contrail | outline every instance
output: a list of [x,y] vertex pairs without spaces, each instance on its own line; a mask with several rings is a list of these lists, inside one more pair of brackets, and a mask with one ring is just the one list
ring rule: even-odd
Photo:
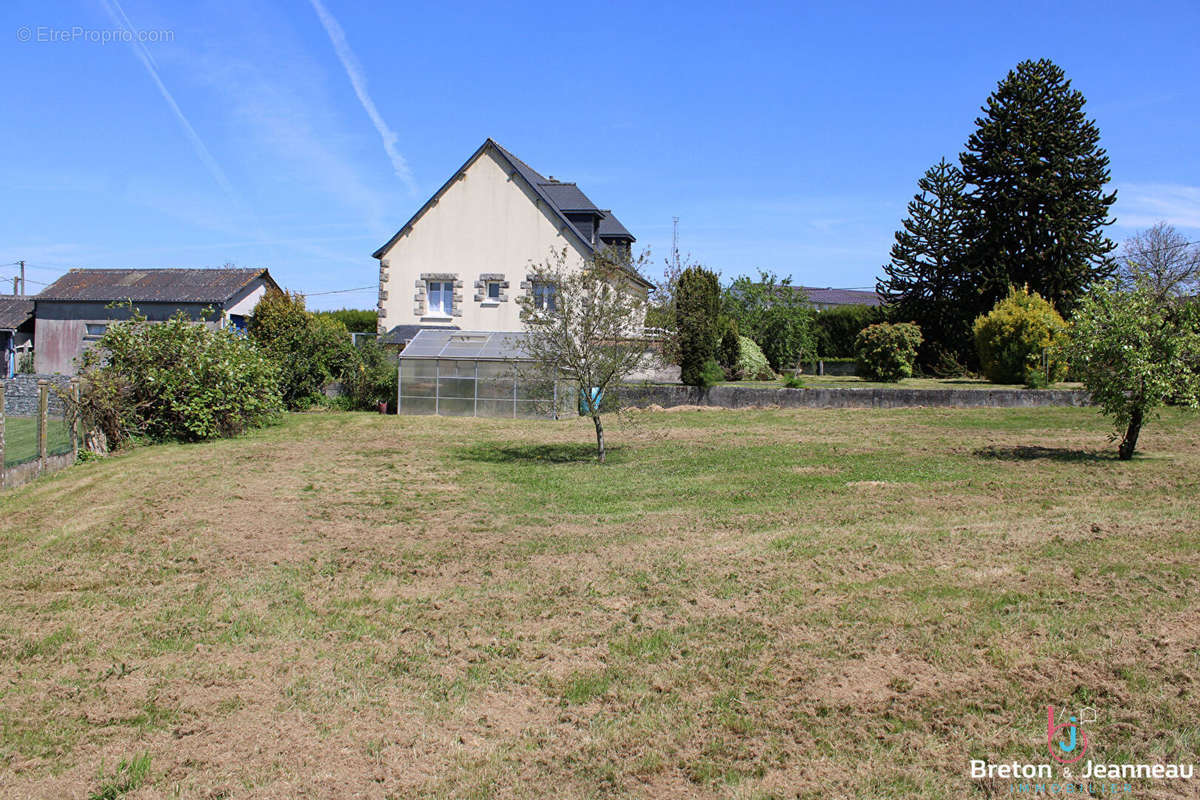
[[328,11],[320,0],[309,0],[329,37],[340,60],[351,82],[358,100],[370,118],[382,140],[383,147],[391,162],[396,175],[405,183],[409,190],[415,194],[417,190],[416,183],[406,160],[396,149],[398,136],[384,121],[367,90],[365,76],[361,66],[348,43],[343,30],[338,22]]
[[156,64],[137,35],[137,30],[125,13],[118,0],[101,0],[114,23],[131,33],[131,46],[183,128],[197,155],[222,189],[235,203],[240,204],[240,199],[221,167],[189,121],[160,77]]

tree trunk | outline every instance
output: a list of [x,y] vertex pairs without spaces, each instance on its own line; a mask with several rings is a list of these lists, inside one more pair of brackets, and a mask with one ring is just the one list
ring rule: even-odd
[[598,452],[598,459],[600,463],[604,463],[606,456],[602,423],[599,413],[595,413],[592,418],[595,426]]
[[1139,407],[1133,409],[1128,427],[1123,439],[1119,446],[1118,452],[1120,460],[1130,460],[1135,450],[1139,434],[1143,421],[1143,410]]

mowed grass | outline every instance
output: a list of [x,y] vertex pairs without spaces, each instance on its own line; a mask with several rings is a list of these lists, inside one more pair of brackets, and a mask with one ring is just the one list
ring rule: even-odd
[[[38,458],[37,417],[6,416],[4,430],[4,466],[11,466]],[[47,454],[65,453],[71,450],[70,427],[62,417],[49,417],[47,428]]]
[[[918,377],[903,379],[896,382],[883,382],[873,381],[857,376],[820,375],[803,373],[800,377],[806,388],[855,388],[916,389],[995,390],[1000,389],[1023,390],[1027,387],[1020,384],[995,384],[983,378],[934,378]],[[729,386],[762,386],[776,388],[784,386],[781,380],[774,381],[744,381],[728,382],[721,385]],[[1046,388],[1056,390],[1083,390],[1082,384],[1075,382],[1060,382]]]
[[[1098,708],[1089,736],[1094,757],[1108,761],[1196,761],[1200,655],[1200,423],[1172,410],[1146,428],[1134,462],[1113,460],[1105,423],[1092,408],[638,412],[610,426],[611,464],[591,461],[590,423],[307,414],[239,440],[142,449],[62,472],[0,497],[0,796],[246,797],[990,797],[1008,794],[1008,782],[969,780],[969,759],[1044,762],[1046,705]],[[1135,784],[1138,796],[1194,796],[1194,784]]]

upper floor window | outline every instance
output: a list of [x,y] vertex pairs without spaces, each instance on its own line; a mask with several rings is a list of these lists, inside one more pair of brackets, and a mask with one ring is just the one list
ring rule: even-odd
[[499,281],[489,281],[486,285],[486,300],[493,302],[499,302],[501,291],[501,285]]
[[429,281],[427,288],[427,313],[430,315],[451,317],[453,308],[453,281]]
[[554,284],[546,282],[534,282],[532,285],[533,304],[536,309],[545,311],[554,312],[556,309],[556,289]]

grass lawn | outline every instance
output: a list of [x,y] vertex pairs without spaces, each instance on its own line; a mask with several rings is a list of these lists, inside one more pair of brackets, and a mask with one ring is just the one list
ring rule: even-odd
[[[807,388],[898,388],[921,389],[1026,389],[1022,384],[996,384],[981,378],[910,378],[890,383],[871,381],[855,376],[843,376],[802,374],[801,378]],[[782,386],[782,380],[774,381],[746,381],[728,382],[721,385],[734,386],[759,386],[777,388]],[[1050,389],[1078,390],[1083,388],[1082,384],[1075,382],[1063,382],[1052,385]]]
[[[637,412],[610,429],[611,464],[590,462],[590,423],[308,413],[236,441],[147,448],[65,470],[0,498],[0,796],[261,797],[511,797],[950,798],[1007,796],[1008,780],[970,781],[968,760],[1046,762],[1046,705],[1099,709],[1088,731],[1093,758],[1116,762],[1195,762],[1200,741],[1200,421],[1173,410],[1144,430],[1138,459],[1118,463],[1094,408]],[[1194,797],[1198,783],[1134,783],[1134,797]]]
[[[5,416],[5,432],[4,465],[9,466],[32,460],[38,457],[37,430],[37,417],[27,417]],[[47,442],[47,453],[53,454],[71,451],[70,428],[63,419],[51,417],[48,419]]]

